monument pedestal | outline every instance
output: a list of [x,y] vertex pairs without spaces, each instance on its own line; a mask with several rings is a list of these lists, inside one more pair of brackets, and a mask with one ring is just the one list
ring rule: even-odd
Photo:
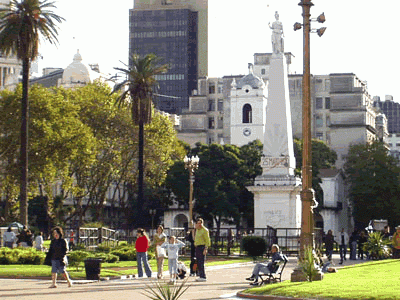
[[[302,271],[300,266],[299,266],[295,268],[291,274],[291,282],[301,282],[308,281],[303,271]],[[321,281],[323,278],[323,273],[319,271],[318,272],[314,277],[313,275],[312,281]]]
[[[301,186],[297,185],[283,185],[278,184],[274,185],[263,185],[249,186],[246,188],[254,194],[254,228],[264,228],[268,226],[275,228],[291,228],[293,229],[301,227],[301,207],[300,194]],[[293,234],[296,234],[295,229]]]

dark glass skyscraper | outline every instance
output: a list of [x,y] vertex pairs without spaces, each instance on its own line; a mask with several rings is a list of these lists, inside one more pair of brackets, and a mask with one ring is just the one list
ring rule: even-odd
[[197,79],[201,73],[199,69],[199,12],[195,10],[195,6],[179,1],[172,1],[136,0],[134,9],[130,10],[130,47],[129,52],[130,56],[134,53],[144,56],[152,52],[162,59],[162,63],[169,64],[170,67],[167,73],[156,76],[160,87],[157,93],[161,95],[155,98],[155,104],[158,109],[171,113],[180,113],[183,108],[188,108],[189,101],[189,97],[194,89],[197,89]]

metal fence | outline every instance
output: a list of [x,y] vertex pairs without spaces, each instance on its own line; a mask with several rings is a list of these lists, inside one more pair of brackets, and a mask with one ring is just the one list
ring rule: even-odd
[[[209,229],[211,244],[209,251],[209,255],[243,255],[242,242],[243,238],[247,236],[258,236],[266,239],[267,249],[267,257],[269,255],[272,244],[277,244],[281,247],[281,252],[287,255],[298,255],[300,248],[300,238],[301,228],[276,228],[268,227],[266,228],[253,228],[239,229],[231,228]],[[86,248],[95,248],[98,244],[103,243],[110,244],[125,241],[132,245],[136,240],[136,230],[128,231],[120,231],[103,228],[80,228],[79,233],[79,239],[75,242],[85,245]],[[187,233],[186,228],[165,228],[164,232],[168,237],[173,235],[185,242]],[[322,246],[323,233],[321,229],[315,229],[315,243],[317,248]],[[156,231],[155,230],[146,230],[151,241]],[[186,252],[184,248],[182,255]],[[186,242],[189,247],[190,243]]]

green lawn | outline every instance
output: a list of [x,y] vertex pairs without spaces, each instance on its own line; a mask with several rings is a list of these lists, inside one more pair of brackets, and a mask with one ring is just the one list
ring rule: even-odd
[[[51,267],[43,265],[0,265],[0,277],[47,277],[51,276]],[[124,262],[108,263],[101,263],[101,277],[110,277],[115,276],[137,274],[137,261],[122,261]],[[211,257],[210,260],[206,265],[207,266],[237,263],[253,261],[251,258],[219,258],[220,260],[211,261]],[[72,279],[78,279],[86,277],[84,266],[83,262],[77,272],[76,267],[68,267],[67,270]],[[151,259],[149,262],[152,270],[156,272],[157,268],[155,259]],[[168,260],[164,260],[164,271],[168,270]],[[186,266],[189,267],[189,258],[182,258],[182,260],[186,262]]]
[[382,300],[387,299],[389,300],[400,299],[400,290],[399,286],[400,278],[400,260],[384,260],[382,261],[374,261],[346,267],[342,269],[339,269],[337,273],[325,274],[322,281],[296,283],[288,281],[282,283],[267,285],[260,287],[247,290],[244,293],[272,295],[313,298],[314,299],[376,299]]

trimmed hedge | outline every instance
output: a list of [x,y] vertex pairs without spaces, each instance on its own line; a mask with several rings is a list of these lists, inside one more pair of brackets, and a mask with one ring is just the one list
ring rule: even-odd
[[0,264],[6,265],[7,264],[23,264],[38,265],[43,264],[46,255],[44,252],[38,251],[34,248],[19,248],[11,249],[3,246],[0,250]]

